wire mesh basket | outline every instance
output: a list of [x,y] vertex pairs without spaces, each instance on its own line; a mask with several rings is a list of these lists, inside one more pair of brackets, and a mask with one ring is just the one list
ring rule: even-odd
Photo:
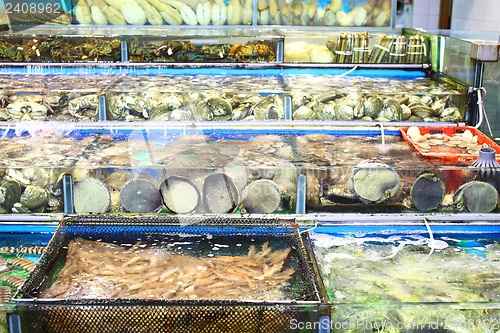
[[[23,328],[30,332],[266,332],[295,332],[299,326],[292,323],[317,322],[321,298],[318,277],[312,265],[311,254],[303,243],[309,239],[301,234],[292,222],[274,219],[238,218],[221,216],[215,217],[115,217],[86,216],[70,218],[61,222],[44,254],[15,297]],[[279,293],[267,298],[260,295],[253,297],[252,291],[241,296],[237,289],[243,288],[236,281],[215,296],[194,298],[186,297],[142,297],[126,295],[101,297],[94,294],[68,294],[60,298],[51,293],[51,287],[57,284],[65,266],[73,267],[77,264],[66,265],[66,260],[75,260],[69,254],[73,245],[79,242],[110,246],[123,246],[128,254],[139,241],[143,250],[175,252],[183,258],[174,269],[186,269],[190,260],[230,260],[226,268],[218,268],[217,276],[225,270],[229,272],[235,267],[231,260],[248,259],[254,252],[287,253],[279,272],[290,272],[289,278]],[[85,290],[85,282],[80,274],[76,283],[81,290]],[[193,276],[186,284],[195,285],[200,280]],[[148,270],[144,269],[141,280],[146,280]],[[89,258],[78,257],[79,262],[88,262]],[[113,289],[113,285],[106,284],[104,289]],[[120,276],[118,280],[125,280],[128,276]],[[210,284],[207,293],[216,286]],[[250,290],[253,282],[248,281]],[[126,260],[140,260],[135,257]],[[236,293],[240,296],[231,297]]]

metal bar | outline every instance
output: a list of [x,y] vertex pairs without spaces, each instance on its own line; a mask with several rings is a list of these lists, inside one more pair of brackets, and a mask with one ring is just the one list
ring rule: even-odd
[[[484,62],[478,61],[477,60],[475,65],[474,80],[474,88],[481,88],[483,84]],[[474,108],[472,113],[471,114],[471,118],[469,122],[471,125],[475,125],[478,123],[479,113],[481,111],[478,104],[477,103],[477,93],[474,91],[473,95],[472,95],[470,107]]]
[[[44,74],[44,69],[65,68],[75,69],[80,68],[90,74],[93,70],[100,69],[106,70],[111,73],[114,69],[120,73],[128,69],[152,69],[183,68],[217,68],[240,69],[271,69],[302,68],[306,69],[313,68],[343,69],[346,68],[351,69],[353,64],[297,63],[264,63],[260,62],[252,63],[212,63],[208,62],[204,63],[159,63],[155,62],[141,63],[106,63],[106,65],[97,63],[40,63],[32,62],[28,63],[20,62],[18,63],[0,64],[0,69],[19,68],[37,68],[37,73]],[[383,64],[361,63],[356,65],[358,69],[391,69],[414,70],[425,70],[429,68],[430,64]]]
[[341,224],[360,225],[384,225],[411,225],[417,223],[423,223],[425,217],[431,223],[440,223],[447,222],[446,226],[452,223],[457,223],[461,225],[469,224],[478,225],[491,225],[500,223],[500,214],[483,214],[465,213],[449,214],[443,213],[429,214],[419,213],[397,214],[365,214],[363,215],[351,213],[343,214],[328,214],[309,214],[306,216],[299,216],[295,217],[297,222],[305,222],[316,221],[319,226],[324,225],[324,226]]
[[0,223],[0,234],[5,233],[53,233],[57,228],[58,224],[55,220],[49,223],[33,223],[33,219],[18,223],[14,223],[10,220],[8,224],[2,223],[4,222]]
[[2,232],[2,228],[5,226],[4,223],[14,223],[37,222],[52,222],[60,220],[64,214],[42,215],[30,215],[14,214],[10,215],[0,214],[0,232]]

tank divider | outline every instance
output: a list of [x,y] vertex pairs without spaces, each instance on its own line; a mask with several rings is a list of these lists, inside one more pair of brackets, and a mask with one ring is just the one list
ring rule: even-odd
[[292,105],[291,96],[285,96],[284,99],[284,109],[285,113],[284,118],[286,120],[292,120]]
[[98,99],[98,111],[99,121],[105,121],[107,120],[106,109],[106,99],[104,95],[100,95]]
[[121,62],[127,62],[129,61],[128,54],[128,48],[127,41],[122,41],[121,44]]
[[307,191],[306,186],[306,175],[302,174],[301,173],[298,177],[297,184],[297,197],[296,210],[296,214],[305,214],[306,210],[306,195]]
[[69,214],[74,214],[73,190],[73,185],[72,176],[68,174],[67,174],[65,175],[64,175],[62,180],[63,184],[63,191],[64,209],[64,213]]

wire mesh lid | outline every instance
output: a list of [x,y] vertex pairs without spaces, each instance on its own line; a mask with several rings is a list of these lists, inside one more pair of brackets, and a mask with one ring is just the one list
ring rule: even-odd
[[[317,277],[310,265],[310,258],[297,227],[292,221],[264,218],[238,218],[221,216],[161,217],[135,217],[79,216],[62,220],[47,249],[19,292],[18,301],[39,301],[58,304],[73,303],[103,304],[110,302],[117,304],[137,303],[142,304],[160,303],[169,304],[227,304],[251,302],[271,303],[306,302],[317,302],[320,298],[317,286]],[[206,270],[205,266],[222,264],[205,278],[210,279],[228,272],[235,275],[227,277],[234,285],[226,285],[221,290],[227,292],[227,296],[212,292],[217,284],[222,284],[220,278],[208,283],[203,294],[172,294],[170,298],[161,293],[152,297],[142,297],[138,294],[125,294],[112,291],[102,295],[95,293],[81,295],[72,291],[59,298],[48,292],[53,285],[74,280],[63,280],[62,275],[65,268],[82,265],[79,269],[85,272],[82,261],[92,266],[91,270],[113,270],[110,260],[98,264],[101,256],[97,250],[112,247],[115,253],[131,253],[122,268],[121,274],[127,274],[128,269],[138,269],[132,263],[147,255],[161,251],[161,260],[170,261],[176,271],[186,269],[193,262],[196,268]],[[249,267],[264,266],[261,275],[251,272],[239,279],[236,270],[243,261],[263,261],[249,263]],[[187,284],[185,290],[200,288],[196,281],[203,281],[200,277],[194,275],[188,278],[182,276],[177,284],[193,280]],[[260,281],[273,279],[272,270],[286,277],[289,281],[272,280],[276,285],[275,291],[270,285],[261,286]],[[269,289],[269,294],[256,293],[255,299],[250,292],[243,296],[234,292],[243,285],[251,290]],[[81,252],[72,259],[70,254],[74,245],[89,249],[90,257],[84,258],[86,252]],[[161,276],[169,276],[169,272],[159,271],[156,275],[152,271],[153,280]],[[108,289],[121,282],[112,280],[102,289]],[[142,280],[147,280],[148,271],[143,268]],[[101,273],[110,276],[110,271]],[[91,261],[97,261],[93,267]],[[118,278],[125,280],[123,275]]]

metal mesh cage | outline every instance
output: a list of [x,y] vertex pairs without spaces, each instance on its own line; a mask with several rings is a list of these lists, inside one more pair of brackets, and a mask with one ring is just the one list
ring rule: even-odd
[[[318,290],[318,277],[311,264],[311,256],[302,242],[308,238],[301,236],[293,222],[276,219],[237,218],[224,216],[210,217],[115,217],[87,216],[67,219],[62,221],[37,266],[28,277],[15,298],[23,326],[30,332],[239,332],[295,332],[298,326],[292,323],[317,322],[321,297]],[[287,262],[297,268],[290,281],[289,299],[261,300],[199,299],[194,300],[178,299],[139,299],[135,298],[95,299],[43,299],[38,297],[54,280],[54,265],[59,260],[64,249],[72,239],[79,238],[124,243],[151,237],[158,238],[159,235],[175,237],[180,234],[184,237],[206,235],[224,240],[230,249],[245,240],[264,239],[282,247],[291,247],[293,255],[289,255]]]

